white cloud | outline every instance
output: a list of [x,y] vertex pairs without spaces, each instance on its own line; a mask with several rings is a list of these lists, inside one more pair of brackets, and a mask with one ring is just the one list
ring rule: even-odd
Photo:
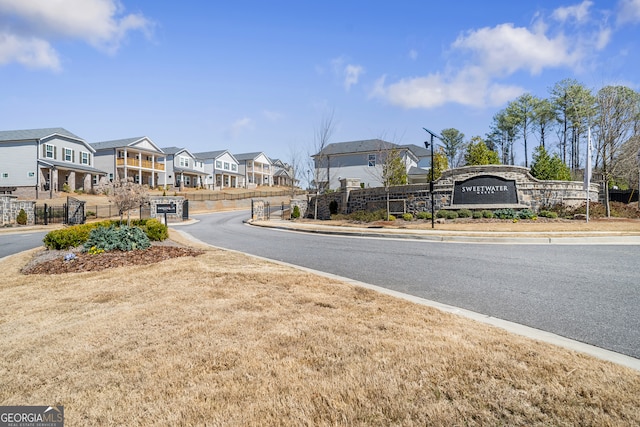
[[331,64],[333,71],[334,75],[341,79],[343,85],[346,91],[349,91],[352,86],[358,83],[360,77],[364,72],[364,68],[359,65],[347,64],[347,59],[343,56],[331,59]]
[[232,123],[229,130],[230,135],[234,138],[238,136],[244,130],[253,128],[253,123],[251,119],[247,117],[242,118],[237,120]]
[[350,87],[358,83],[360,75],[364,72],[364,68],[358,65],[352,65],[350,64],[345,67],[344,72],[344,84],[345,90],[349,91]]
[[[584,1],[577,5],[554,10],[551,16],[561,24],[550,29],[540,13],[536,15],[531,27],[518,27],[510,23],[470,30],[457,38],[451,45],[451,58],[460,60],[456,66],[455,61],[449,61],[447,68],[443,71],[387,83],[385,76],[377,80],[369,96],[385,99],[392,104],[407,108],[433,108],[450,102],[475,107],[499,106],[525,92],[525,88],[503,81],[517,73],[525,72],[535,76],[550,68],[567,68],[575,71],[580,70],[591,55],[607,46],[612,39],[612,30],[604,23],[593,23],[588,12],[594,2]],[[565,21],[577,22],[585,27],[584,31],[564,33]],[[636,2],[640,0],[625,0]]]
[[47,41],[35,38],[28,38],[20,37],[14,34],[4,32],[0,32],[0,65],[16,62],[29,68],[48,68],[57,72],[60,68],[60,61],[56,52]]
[[[34,53],[39,51],[35,46],[48,46],[49,56],[58,57],[50,43],[61,38],[69,38],[83,41],[96,48],[112,54],[116,52],[130,31],[141,31],[147,35],[151,33],[153,24],[141,14],[124,14],[124,9],[118,0],[32,0],[26,1],[0,0],[0,14],[10,18],[5,20],[4,37],[0,39],[0,51],[5,52],[2,59],[6,62],[19,62],[29,66],[55,69],[60,66],[59,62],[39,60],[40,56],[34,54],[32,59],[25,62],[16,54],[9,56],[6,52],[11,52],[11,42],[19,40]],[[13,26],[7,23],[18,24]]]
[[640,0],[620,0],[618,4],[618,8],[617,21],[620,23],[636,23],[640,22]]
[[593,1],[586,0],[581,3],[577,5],[565,7],[560,7],[554,10],[552,14],[553,18],[561,22],[565,22],[571,19],[575,19],[575,21],[579,23],[583,23],[587,21],[589,17],[589,8],[593,5]]

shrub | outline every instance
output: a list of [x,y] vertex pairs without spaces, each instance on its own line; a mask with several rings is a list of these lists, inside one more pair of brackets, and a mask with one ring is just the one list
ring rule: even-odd
[[478,219],[483,218],[483,214],[482,211],[473,211],[472,216],[474,219]]
[[95,251],[101,249],[105,251],[116,250],[128,251],[148,248],[151,244],[149,239],[145,233],[141,228],[137,227],[122,226],[119,228],[112,226],[108,227],[100,227],[92,230],[88,239],[83,245],[85,250],[90,250],[95,247]]
[[491,210],[482,210],[481,212],[483,217],[486,218],[490,218],[488,219],[494,218],[495,215],[494,214]]
[[402,219],[405,221],[412,221],[414,218],[412,214],[410,213],[405,213],[402,215]]
[[24,209],[20,209],[20,210],[16,218],[16,222],[21,225],[26,225],[27,223],[27,215]]
[[456,213],[458,213],[458,217],[463,218],[468,218],[472,217],[472,212],[468,209],[461,209]]
[[532,219],[537,216],[536,215],[532,210],[528,209],[522,209],[524,210],[520,210],[517,215],[519,219]]
[[538,214],[538,216],[543,217],[555,219],[558,216],[556,212],[554,212],[546,210],[541,210]]
[[156,219],[148,219],[145,224],[142,228],[149,240],[154,241],[161,241],[165,240],[169,237],[168,232],[168,227]]
[[295,205],[292,211],[291,217],[295,219],[299,218],[301,214],[300,209],[298,205]]
[[52,231],[46,234],[43,241],[47,248],[57,250],[70,248],[79,246],[86,242],[92,229],[100,227],[107,227],[111,225],[113,221],[108,220],[104,221],[72,226],[62,229]]
[[388,217],[388,221],[395,221],[396,219],[396,217],[395,216],[390,214]]
[[63,192],[70,193],[71,191],[71,189],[69,185],[65,183],[64,185],[63,183],[62,190]]
[[458,214],[456,211],[446,210],[441,210],[437,212],[436,216],[439,218],[450,219],[454,219],[458,218]]
[[514,210],[510,208],[505,208],[507,209],[501,209],[494,211],[495,218],[496,217],[500,219],[512,219],[517,218],[517,214]]
[[422,211],[420,212],[418,212],[416,216],[418,220],[419,219],[424,220],[428,220],[432,219],[432,215],[430,212]]

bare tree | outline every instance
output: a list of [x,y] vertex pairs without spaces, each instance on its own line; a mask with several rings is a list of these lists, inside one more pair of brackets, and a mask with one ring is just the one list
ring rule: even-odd
[[290,174],[291,178],[290,188],[291,192],[291,198],[295,197],[295,193],[297,188],[297,183],[302,182],[303,172],[303,161],[302,152],[299,146],[292,143],[289,147],[289,160],[287,164],[288,168],[288,173]]
[[318,200],[321,188],[323,192],[329,189],[331,178],[331,155],[327,149],[331,139],[335,130],[335,125],[334,110],[331,110],[321,118],[319,126],[314,132],[314,142],[313,149],[315,153],[309,156],[311,160],[310,168],[313,172],[316,199],[314,211],[314,219],[317,219],[317,214]]
[[117,178],[112,182],[101,182],[98,187],[98,191],[108,196],[110,202],[114,204],[118,209],[120,216],[120,221],[122,222],[125,211],[127,215],[127,225],[130,225],[130,210],[137,208],[148,201],[148,186],[134,183],[132,177],[127,178]]

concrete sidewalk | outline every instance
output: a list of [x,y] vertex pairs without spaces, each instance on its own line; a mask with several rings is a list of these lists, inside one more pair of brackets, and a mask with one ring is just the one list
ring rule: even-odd
[[292,231],[333,235],[382,238],[411,239],[439,242],[464,243],[528,244],[591,244],[640,245],[640,235],[632,235],[622,232],[497,232],[475,231],[456,231],[433,229],[409,229],[374,227],[361,227],[326,225],[276,219],[270,220],[248,220],[246,223],[256,226]]

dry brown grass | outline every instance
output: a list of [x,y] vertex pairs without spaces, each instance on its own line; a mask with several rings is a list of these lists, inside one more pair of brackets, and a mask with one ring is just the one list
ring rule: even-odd
[[0,324],[0,405],[64,405],[68,425],[532,425],[640,425],[640,372],[504,332],[496,328],[368,290],[235,253],[209,249],[203,256],[170,260],[160,264],[93,273],[23,276],[18,271],[31,257],[27,252],[2,261]]

